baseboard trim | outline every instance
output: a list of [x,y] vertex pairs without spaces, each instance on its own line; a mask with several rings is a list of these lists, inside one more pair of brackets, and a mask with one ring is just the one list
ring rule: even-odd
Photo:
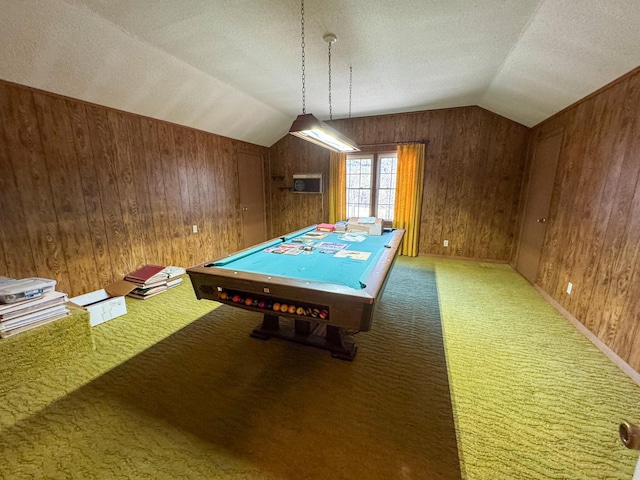
[[543,298],[568,320],[586,337],[614,363],[638,385],[640,386],[640,374],[621,358],[576,318],[572,315],[547,293],[536,284],[533,285]]
[[505,260],[488,259],[484,259],[475,257],[467,257],[457,256],[445,255],[426,253],[419,253],[418,256],[421,257],[430,257],[440,259],[444,259],[457,260],[478,262],[487,263],[504,264],[508,264],[509,262]]

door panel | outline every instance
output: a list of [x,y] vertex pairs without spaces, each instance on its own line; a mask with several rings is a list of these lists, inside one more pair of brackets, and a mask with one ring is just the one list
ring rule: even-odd
[[238,158],[239,184],[241,213],[243,236],[242,248],[246,248],[266,240],[265,204],[264,189],[264,175],[262,157],[259,155],[241,152],[238,152]]
[[562,131],[553,135],[537,140],[535,148],[528,194],[524,216],[523,227],[519,248],[516,268],[530,283],[535,284],[546,228],[546,224],[550,206],[557,164],[562,142]]

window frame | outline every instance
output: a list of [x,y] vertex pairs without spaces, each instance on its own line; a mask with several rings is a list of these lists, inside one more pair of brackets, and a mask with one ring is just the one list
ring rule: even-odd
[[[386,150],[353,153],[345,155],[348,162],[351,159],[358,159],[371,158],[371,163],[370,194],[369,216],[376,216],[379,204],[381,166],[381,161],[383,157],[392,157],[396,159],[396,168],[395,175],[396,183],[393,189],[394,192],[397,191],[397,150]],[[393,222],[393,218],[389,219],[383,219],[384,227],[390,227]],[[345,194],[347,198],[347,217],[348,215],[348,191],[350,191],[347,180]],[[393,205],[395,214],[396,201],[395,196]]]

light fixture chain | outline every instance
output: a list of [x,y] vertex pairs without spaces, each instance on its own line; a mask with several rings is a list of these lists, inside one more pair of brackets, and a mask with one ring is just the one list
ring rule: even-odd
[[329,112],[330,120],[333,120],[332,115],[332,108],[331,87],[332,80],[331,67],[331,46],[332,42],[330,41],[329,40],[328,51],[328,63],[329,83],[328,87],[329,97]]
[[349,118],[351,118],[352,100],[352,66],[350,66],[350,70],[349,89]]
[[305,92],[306,94],[305,87],[305,45],[304,22],[304,0],[301,0],[301,36],[302,58],[302,113],[306,115]]

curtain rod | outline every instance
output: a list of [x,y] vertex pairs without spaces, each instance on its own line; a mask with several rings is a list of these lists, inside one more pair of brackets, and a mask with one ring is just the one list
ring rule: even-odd
[[424,139],[420,140],[401,141],[395,142],[378,143],[370,144],[359,144],[358,142],[358,147],[368,147],[389,146],[393,146],[407,144],[423,144],[427,145],[428,141],[427,139]]

